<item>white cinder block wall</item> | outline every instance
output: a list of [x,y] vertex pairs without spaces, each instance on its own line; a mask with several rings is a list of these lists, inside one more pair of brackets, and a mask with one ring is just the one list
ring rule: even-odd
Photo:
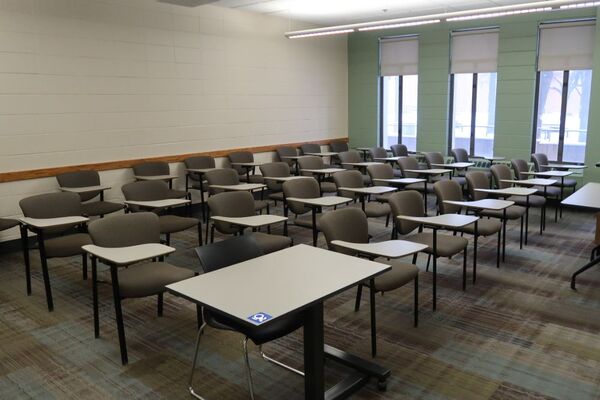
[[[335,138],[347,136],[347,51],[345,38],[325,38],[302,40],[286,40],[282,34],[292,28],[289,20],[211,6],[187,8],[158,3],[154,0],[0,0],[0,172],[4,172],[224,149]],[[0,184],[0,216],[13,217],[20,215],[18,201],[25,196],[58,190],[53,177]],[[102,182],[114,186],[106,195],[108,200],[121,200],[120,185],[132,180],[131,170],[101,171]],[[12,230],[0,235],[0,241],[18,237],[18,231]],[[258,160],[272,160],[272,154],[259,154]],[[182,165],[172,165],[172,170],[183,174]],[[180,187],[185,183],[182,179],[175,183]]]

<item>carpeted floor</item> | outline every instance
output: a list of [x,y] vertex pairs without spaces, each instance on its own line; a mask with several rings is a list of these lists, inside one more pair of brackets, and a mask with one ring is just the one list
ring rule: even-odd
[[[379,363],[392,369],[387,392],[379,392],[374,381],[351,397],[357,399],[600,399],[600,269],[590,270],[578,279],[578,292],[569,288],[570,274],[589,258],[595,224],[592,215],[568,210],[558,224],[550,220],[542,237],[537,230],[538,213],[533,212],[528,247],[518,250],[518,223],[509,223],[506,263],[495,269],[495,237],[480,239],[477,283],[461,291],[461,257],[440,260],[438,270],[438,311],[431,312],[431,272],[425,272],[426,256],[420,255],[420,327],[412,327],[412,284],[377,299]],[[166,295],[164,317],[157,318],[155,298],[124,301],[124,317],[130,364],[121,367],[110,285],[100,284],[101,338],[93,337],[90,281],[81,280],[80,258],[50,260],[55,312],[47,313],[37,250],[32,250],[33,296],[26,297],[22,258],[19,253],[0,255],[0,399],[62,399],[145,398],[188,399],[187,382],[196,332],[195,307],[185,300]],[[242,360],[241,335],[208,328],[204,336],[194,386],[207,400],[248,398]],[[330,299],[325,306],[325,342],[368,358],[370,350],[368,299],[359,312],[353,312],[354,289]],[[253,347],[251,358],[257,399],[303,399],[303,379],[261,360]],[[302,331],[265,346],[267,353],[302,369]],[[179,250],[167,260],[176,265],[197,265],[193,250],[196,240],[194,231],[174,235],[173,245]],[[370,232],[376,241],[390,238],[382,219],[370,221]],[[340,365],[327,363],[327,383],[332,384],[347,372]],[[310,230],[291,226],[290,233],[296,243],[310,243]],[[325,246],[322,236],[318,245]]]

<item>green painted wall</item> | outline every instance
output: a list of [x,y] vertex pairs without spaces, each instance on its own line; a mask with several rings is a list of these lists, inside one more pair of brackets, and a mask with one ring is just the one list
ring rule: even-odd
[[[378,37],[419,33],[419,72],[418,131],[417,147],[419,151],[446,151],[448,139],[449,74],[450,34],[453,29],[499,26],[498,77],[496,108],[496,124],[494,154],[509,157],[529,160],[531,152],[533,113],[535,93],[537,32],[539,22],[585,17],[596,17],[597,9],[591,8],[579,10],[506,17],[495,19],[440,24],[375,32],[354,33],[349,36],[348,45],[349,91],[349,137],[351,146],[374,146],[378,140],[378,60],[379,54]],[[600,29],[596,29],[596,45],[594,57],[594,70],[586,158],[590,167],[586,172],[586,179],[600,180],[600,171],[596,171],[592,164],[600,160],[600,114],[592,112],[600,106]]]

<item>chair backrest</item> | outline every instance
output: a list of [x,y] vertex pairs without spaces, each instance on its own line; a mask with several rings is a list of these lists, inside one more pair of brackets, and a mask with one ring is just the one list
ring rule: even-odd
[[[300,169],[324,169],[325,167],[324,163],[321,157],[317,156],[305,156],[298,159]],[[312,176],[312,173],[304,173],[303,171],[302,175],[308,176]]]
[[501,182],[501,180],[509,180],[513,179],[512,173],[510,169],[507,165],[503,164],[493,164],[490,168],[496,187],[502,189],[507,188],[513,186],[509,183],[505,182]]
[[456,149],[451,149],[451,153],[453,157],[455,162],[469,162],[469,156],[467,150],[462,148],[454,148]]
[[382,147],[374,147],[369,150],[369,154],[372,160],[376,158],[384,158],[388,157],[388,154],[386,149]]
[[408,155],[408,150],[406,145],[402,144],[393,144],[395,145],[391,145],[391,149],[393,156],[398,157],[407,157]]
[[535,153],[531,155],[531,161],[532,161],[534,165],[535,171],[540,172],[544,172],[549,170],[549,168],[547,167],[542,167],[542,165],[548,165],[549,161],[547,155],[543,153]]
[[122,247],[138,245],[150,243],[160,243],[160,229],[159,218],[156,214],[148,212],[140,212],[114,216],[107,218],[98,219],[90,223],[88,227],[89,233],[94,244],[103,247]]
[[336,246],[330,243],[335,240],[341,240],[354,243],[368,243],[369,239],[368,226],[367,218],[364,212],[358,208],[347,207],[342,209],[328,212],[323,215],[319,223],[320,229],[324,235],[329,249],[338,252],[350,255],[355,255],[356,251]]
[[364,187],[364,183],[362,174],[356,170],[346,170],[348,171],[343,171],[333,174],[334,183],[338,189],[338,195],[345,197],[353,198],[358,196],[357,194],[349,191],[339,190],[340,187],[360,188]]
[[336,153],[345,152],[349,150],[349,148],[347,142],[335,141],[337,142],[331,142],[330,144],[330,148],[332,152],[338,152]]
[[[208,198],[208,205],[210,209],[210,215],[213,216],[238,217],[246,217],[255,215],[254,204],[254,198],[250,192],[243,191],[237,192],[232,191],[217,194]],[[220,232],[226,234],[231,234],[239,232],[239,228],[227,223],[217,221],[213,221],[216,229]]]
[[207,273],[261,256],[263,255],[263,252],[251,235],[245,235],[229,238],[229,239],[213,243],[196,248],[195,251],[200,261],[201,266],[204,272]]
[[54,218],[72,216],[82,216],[81,200],[78,194],[67,192],[59,192],[57,193],[50,193],[31,196],[20,200],[19,205],[25,217],[36,218]]
[[488,197],[488,193],[476,191],[475,189],[489,189],[490,182],[488,178],[484,172],[480,171],[474,171],[470,172],[467,172],[466,177],[469,195],[471,199],[475,201],[484,199]]
[[416,178],[420,175],[417,173],[407,172],[405,171],[410,169],[415,170],[419,169],[419,164],[416,158],[412,157],[406,157],[398,160],[398,163],[403,177],[408,178]]
[[319,144],[307,143],[302,145],[301,145],[300,149],[302,154],[311,153],[321,153],[321,147]]
[[[263,164],[259,166],[261,173],[264,177],[288,177],[291,175],[290,170],[290,166],[285,162],[273,162],[271,163]],[[282,184],[273,180],[269,179],[265,179],[265,183],[270,191],[280,192],[282,189]]]
[[374,186],[380,185],[385,186],[389,184],[383,182],[378,182],[374,179],[394,179],[394,174],[393,167],[387,163],[385,164],[375,164],[367,166],[367,172],[370,177],[372,182]]
[[206,172],[204,175],[208,183],[209,187],[209,194],[215,194],[223,191],[219,189],[210,188],[210,185],[236,185],[240,183],[239,178],[238,172],[236,170],[228,168],[221,168]]
[[160,161],[153,162],[146,162],[138,164],[132,166],[133,171],[135,176],[145,176],[166,175],[170,175],[170,168],[168,163]]
[[215,168],[215,161],[213,157],[209,156],[197,156],[195,157],[191,157],[184,159],[184,163],[187,169],[198,169]]
[[[63,173],[56,176],[58,183],[61,187],[77,187],[100,186],[100,177],[98,172],[93,170],[81,170],[78,171]],[[102,191],[93,191],[95,192],[81,193],[79,194],[81,201],[87,201],[99,195]]]
[[441,214],[457,213],[461,210],[460,206],[449,204],[444,203],[445,200],[454,201],[463,201],[462,190],[461,186],[454,180],[442,180],[434,183],[434,189],[438,202],[439,210]]
[[444,164],[444,159],[443,155],[439,152],[429,152],[425,153],[425,158],[428,168],[433,168],[431,164]]
[[169,198],[169,188],[167,182],[155,180],[157,181],[139,181],[130,183],[123,185],[121,189],[126,200],[139,201],[146,201],[163,200]]
[[[316,198],[321,197],[319,184],[314,178],[307,178],[305,179],[296,179],[282,183],[283,191],[286,198],[294,197],[301,198]],[[301,203],[291,201],[287,201],[287,205],[292,212],[299,215],[309,212],[311,209],[305,206]]]
[[[228,159],[230,163],[241,163],[254,162],[254,158],[253,153],[246,151],[240,152],[235,152],[228,154]],[[246,169],[240,166],[232,166],[238,173],[238,175],[246,175]]]
[[[396,216],[400,215],[420,217],[425,216],[425,211],[422,197],[419,192],[412,190],[405,191],[394,193],[387,199],[392,211],[392,215]],[[417,223],[403,220],[395,218],[396,227],[400,233],[404,235],[410,233],[420,225]]]
[[[339,158],[341,163],[354,163],[361,162],[363,161],[358,151],[350,150],[352,151],[348,151],[340,152],[338,155]],[[346,166],[342,165],[344,168],[349,169],[355,169],[351,166]]]
[[529,172],[529,166],[527,162],[525,160],[521,159],[512,159],[511,162],[512,168],[513,168],[516,179],[521,180],[529,179],[529,176],[524,173]]
[[276,149],[276,153],[277,155],[278,161],[284,162],[291,166],[294,165],[295,161],[290,159],[286,159],[283,157],[296,156],[298,155],[297,149],[292,147],[281,147]]

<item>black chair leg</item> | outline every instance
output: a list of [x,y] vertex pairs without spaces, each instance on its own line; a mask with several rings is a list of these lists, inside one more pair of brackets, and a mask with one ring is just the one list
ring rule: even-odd
[[197,231],[198,229],[198,240],[199,246],[202,246],[203,242],[202,237],[202,225],[200,222],[198,225]]
[[202,307],[200,305],[196,304],[197,323],[199,329],[201,328],[204,322],[203,317],[202,311]]
[[500,268],[501,250],[501,239],[502,231],[501,229],[498,233],[497,246],[497,268]]
[[428,258],[426,268],[427,273],[429,270],[429,269],[431,258],[432,255],[430,254],[428,254]]
[[98,297],[97,274],[97,258],[92,256],[92,280],[93,302],[93,306],[94,328],[94,338],[98,338],[100,333],[99,328],[99,322],[98,301]]
[[166,236],[166,245],[169,246],[170,246],[170,233],[167,233]]
[[212,224],[210,230],[210,243],[214,243],[214,238],[215,228],[214,224]]
[[357,293],[355,303],[355,311],[359,311],[360,307],[360,304],[362,296],[362,285],[358,285],[357,289]]
[[465,247],[463,257],[463,273],[462,286],[462,290],[465,291],[466,289],[467,268],[467,247]]
[[386,219],[386,225],[384,226],[388,227],[389,226],[390,214],[387,214]]
[[26,291],[28,296],[31,295],[32,290],[31,287],[31,277],[30,266],[29,249],[28,230],[26,226],[22,225],[20,228],[21,236],[21,242],[22,248],[25,267],[26,279]]
[[53,311],[53,300],[48,269],[47,260],[45,250],[43,235],[41,232],[38,232],[38,245],[40,254],[42,271],[43,275],[47,303],[48,311]]
[[417,261],[418,253],[416,253],[413,255],[412,264],[415,265]]
[[159,293],[157,297],[157,313],[158,317],[162,317],[163,315],[163,293]]
[[375,295],[375,291],[374,280],[372,279],[369,286],[370,288],[370,297],[371,327],[371,345],[372,357],[376,357],[377,351],[376,328],[376,318]]
[[125,336],[120,294],[119,289],[119,285],[117,267],[111,264],[111,276],[113,291],[113,297],[115,310],[115,314],[117,325],[119,340],[121,356],[121,360],[123,365],[128,365],[128,359]]
[[87,280],[88,278],[88,260],[87,253],[83,253],[82,256],[82,274],[83,280]]
[[417,327],[418,325],[418,317],[419,319],[418,310],[418,304],[419,304],[418,300],[419,296],[419,292],[418,275],[416,275],[414,281],[414,326]]

